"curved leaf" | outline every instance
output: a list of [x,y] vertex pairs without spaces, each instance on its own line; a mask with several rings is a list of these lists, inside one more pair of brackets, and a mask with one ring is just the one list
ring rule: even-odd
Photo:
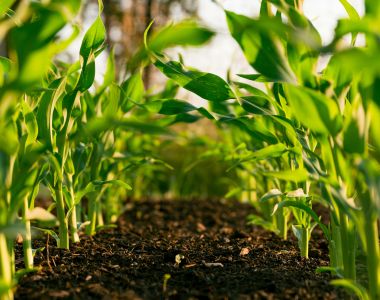
[[245,16],[234,13],[230,11],[225,11],[227,21],[231,34],[241,47],[249,63],[261,74],[273,81],[292,82],[296,82],[296,78],[287,60],[284,48],[279,38],[273,34],[274,31],[286,33],[285,25],[281,23],[276,19],[272,20],[268,18],[263,21],[262,19],[257,20],[253,20]]
[[235,98],[234,94],[228,84],[221,78],[216,75],[210,73],[206,73],[195,70],[186,70],[182,64],[174,61],[164,62],[160,60],[156,60],[155,65],[158,69],[168,77],[176,82],[181,86],[186,89],[196,94],[206,100],[213,101],[224,101],[230,99]]
[[342,127],[342,117],[341,117],[338,105],[333,99],[327,97],[321,93],[315,91],[304,87],[299,86],[287,85],[286,88],[287,99],[291,106],[294,112],[294,117],[299,120],[302,124],[316,133],[336,136]]
[[343,287],[348,289],[355,293],[359,298],[361,300],[370,300],[369,294],[367,292],[365,288],[358,283],[348,279],[335,279],[330,282],[332,285],[337,286]]
[[280,208],[289,207],[293,207],[301,210],[305,212],[313,218],[315,222],[319,225],[328,241],[330,241],[330,233],[328,229],[320,220],[317,214],[308,206],[298,201],[292,200],[286,200],[276,204],[273,210],[272,215],[276,213],[276,211]]

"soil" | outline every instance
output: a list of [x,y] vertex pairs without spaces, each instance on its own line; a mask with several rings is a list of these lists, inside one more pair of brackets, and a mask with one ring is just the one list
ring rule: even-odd
[[[103,231],[92,237],[83,236],[80,243],[73,245],[70,252],[56,248],[50,238],[50,245],[46,247],[46,241],[36,241],[35,247],[45,247],[42,251],[36,254],[35,260],[40,269],[21,278],[16,293],[16,299],[351,299],[345,292],[330,285],[331,275],[324,273],[318,275],[315,271],[318,266],[328,266],[328,246],[318,229],[314,233],[310,248],[310,259],[301,259],[295,238],[284,241],[272,233],[255,226],[246,224],[246,216],[255,211],[248,205],[239,203],[195,200],[191,201],[147,201],[130,203],[126,212],[120,217],[116,228]],[[22,268],[21,250],[19,245],[16,259]]]

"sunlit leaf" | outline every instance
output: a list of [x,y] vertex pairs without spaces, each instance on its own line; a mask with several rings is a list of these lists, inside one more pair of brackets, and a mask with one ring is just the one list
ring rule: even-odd
[[330,134],[334,136],[341,130],[342,124],[342,120],[337,103],[333,100],[320,93],[307,88],[289,85],[285,88],[288,96],[287,99],[294,111],[294,117],[298,119],[301,123],[316,133],[325,134]]
[[91,26],[86,33],[82,41],[82,43],[80,49],[80,54],[83,58],[85,63],[86,63],[91,53],[95,54],[95,51],[99,49],[103,44],[105,40],[106,36],[106,31],[103,23],[99,15]]
[[16,0],[2,0],[0,3],[0,17],[2,17],[12,5]]
[[304,169],[298,169],[294,170],[288,170],[273,172],[264,172],[263,175],[270,177],[278,178],[279,179],[294,182],[299,182],[306,181],[308,178],[308,172]]
[[155,61],[155,66],[169,78],[175,81],[184,88],[196,94],[202,98],[211,101],[224,101],[235,97],[232,91],[227,83],[222,79],[216,75],[210,73],[206,73],[195,70],[186,70],[182,64],[178,62],[171,61],[166,63],[160,60]]
[[226,11],[227,21],[231,34],[239,44],[243,51],[249,63],[261,74],[273,81],[295,82],[296,79],[287,61],[284,48],[279,38],[272,33],[279,31],[278,27],[284,26],[274,19],[271,23],[268,19],[267,28],[263,28],[264,22],[260,24],[260,20],[253,20],[242,15],[239,15],[230,11]]

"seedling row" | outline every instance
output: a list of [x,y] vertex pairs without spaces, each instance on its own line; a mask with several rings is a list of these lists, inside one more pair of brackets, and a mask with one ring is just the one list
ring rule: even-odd
[[[182,57],[175,61],[166,54],[166,50],[175,46],[199,46],[209,41],[215,33],[194,21],[187,20],[153,31],[153,21],[145,32],[144,43],[125,66],[126,78],[120,78],[116,72],[114,56],[106,41],[106,31],[101,17],[103,5],[100,0],[98,16],[85,34],[75,63],[61,62],[54,57],[74,41],[80,31],[75,19],[81,8],[80,1],[26,1],[3,1],[0,5],[0,37],[6,42],[8,55],[0,60],[0,299],[12,299],[17,280],[24,272],[34,270],[32,231],[37,230],[54,238],[59,248],[69,249],[71,244],[79,242],[81,234],[93,235],[100,229],[111,225],[122,211],[127,196],[138,197],[151,190],[162,196],[156,175],[173,168],[159,156],[158,145],[186,138],[172,129],[179,123],[207,122],[216,128],[220,141],[209,139],[201,141],[208,148],[190,164],[189,169],[211,158],[229,167],[222,175],[230,185],[226,198],[239,198],[252,204],[259,213],[248,217],[250,223],[261,226],[287,240],[289,232],[298,240],[300,256],[308,259],[311,234],[318,226],[329,245],[330,267],[321,267],[317,272],[331,272],[335,277],[331,284],[345,287],[362,299],[380,299],[380,258],[378,223],[380,208],[380,129],[379,66],[377,59],[380,53],[379,35],[380,5],[376,0],[365,0],[365,16],[360,16],[347,0],[339,0],[347,13],[347,18],[338,21],[333,41],[323,45],[317,29],[303,13],[303,0],[286,1],[262,0],[259,16],[251,18],[225,10],[229,31],[254,71],[250,74],[229,74],[227,79],[186,66]],[[167,84],[160,90],[144,89],[143,71],[152,64],[167,77]],[[103,83],[95,82],[95,61],[101,52],[109,53]],[[207,107],[197,107],[185,100],[176,98],[180,87],[209,102]],[[25,270],[16,270],[14,248],[16,237],[23,240]],[[41,186],[46,187],[54,202],[46,209],[34,205]],[[358,256],[365,256],[366,281],[358,280]],[[314,209],[316,202],[328,208],[329,222],[324,222]],[[58,34],[67,25],[73,30],[69,39],[63,40]],[[174,183],[167,189],[180,197],[181,193]],[[321,66],[321,59],[327,60],[327,65]]]

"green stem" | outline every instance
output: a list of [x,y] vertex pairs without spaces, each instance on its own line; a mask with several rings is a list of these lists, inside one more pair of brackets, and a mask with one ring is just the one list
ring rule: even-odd
[[102,212],[102,206],[100,202],[99,202],[97,206],[97,222],[98,226],[103,226],[104,224],[104,220]]
[[8,238],[7,242],[8,244],[8,251],[10,259],[11,264],[11,269],[12,279],[16,273],[16,263],[14,247],[14,240]]
[[340,212],[340,216],[341,242],[343,258],[344,269],[344,273],[345,277],[349,279],[356,280],[356,267],[355,263],[356,245],[356,234],[353,225],[349,223],[348,217],[344,213]]
[[33,259],[32,245],[31,226],[31,222],[27,218],[29,210],[29,204],[28,197],[27,195],[24,199],[22,215],[25,228],[25,234],[23,238],[23,243],[24,259],[25,267],[28,271],[28,269],[32,269],[34,264]]
[[285,213],[284,208],[279,208],[276,213],[276,222],[277,228],[280,232],[280,236],[285,240],[287,239],[287,227],[288,229],[287,222],[287,218],[285,215]]
[[7,188],[6,199],[7,204],[10,205],[11,201],[11,188],[13,179],[14,167],[16,160],[17,155],[12,155],[14,156],[10,156],[8,170],[5,182],[6,188]]
[[69,249],[69,243],[68,224],[66,218],[65,210],[65,206],[62,189],[62,182],[58,182],[55,192],[56,192],[56,201],[57,215],[59,222],[59,237],[60,241],[58,247],[60,248]]
[[302,233],[300,246],[301,256],[307,258],[308,258],[309,244],[310,237],[310,233],[308,229],[302,226]]
[[77,221],[76,206],[74,205],[71,212],[70,219],[70,232],[71,238],[73,243],[76,243],[80,241],[80,240],[77,227]]
[[336,224],[334,216],[333,217],[332,212],[330,217],[331,229],[331,239],[329,242],[329,249],[330,263],[332,267],[340,269],[343,269],[343,256],[342,252],[341,239],[340,228],[338,224]]
[[82,222],[82,205],[78,204],[76,206],[76,214],[77,222],[83,223]]
[[369,291],[371,299],[380,299],[380,263],[379,259],[380,255],[378,239],[378,231],[377,218],[365,218],[365,230],[367,238],[366,237],[367,247],[367,264],[369,284]]
[[9,254],[9,248],[8,250],[7,240],[6,236],[2,233],[0,233],[0,279],[3,283],[9,287],[7,290],[1,291],[0,289],[0,300],[12,300],[13,298],[12,285],[12,275],[11,258]]
[[77,216],[75,200],[75,195],[73,186],[72,182],[72,178],[69,178],[70,182],[69,181],[69,186],[71,198],[71,203],[72,207],[71,209],[71,213],[69,217],[70,225],[70,232],[71,238],[73,243],[76,243],[80,241],[77,225]]
[[[342,210],[339,210],[339,224],[341,240],[341,251],[343,262],[343,266],[344,276],[349,279],[356,280],[356,231],[352,221],[349,220],[347,215],[342,212]],[[336,142],[332,136],[329,140],[329,143],[333,159],[333,173],[338,181],[340,181],[340,177],[339,174],[342,174],[341,169],[339,163],[338,153],[337,151]],[[332,196],[333,201],[336,203],[339,203]]]
[[88,216],[90,223],[86,228],[86,234],[89,235],[94,235],[96,231],[96,226],[97,212],[97,208],[98,202],[96,198],[91,198],[93,199],[89,201],[89,214]]

